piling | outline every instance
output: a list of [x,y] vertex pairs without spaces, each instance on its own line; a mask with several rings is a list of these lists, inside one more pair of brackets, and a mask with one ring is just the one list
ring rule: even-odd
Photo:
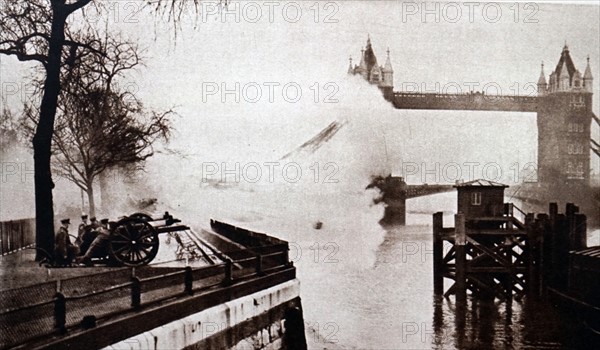
[[464,214],[460,213],[455,215],[455,243],[456,265],[456,279],[455,283],[456,293],[456,299],[457,303],[466,303],[466,291],[467,287],[466,274],[467,263],[466,258],[466,241],[465,218]]
[[541,278],[540,272],[541,260],[541,240],[543,233],[543,227],[537,222],[535,222],[535,217],[533,213],[527,213],[525,219],[525,225],[527,233],[527,237],[526,246],[527,252],[526,256],[527,260],[527,268],[526,291],[530,296],[535,296],[539,295],[540,282]]
[[443,257],[443,240],[442,236],[443,232],[443,212],[438,212],[433,215],[433,251],[434,285],[434,295],[443,295],[444,291],[444,287],[443,280],[444,276]]

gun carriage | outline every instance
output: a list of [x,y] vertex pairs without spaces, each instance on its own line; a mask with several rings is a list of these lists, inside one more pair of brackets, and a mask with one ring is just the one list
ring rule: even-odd
[[162,218],[156,219],[145,213],[135,213],[110,224],[110,236],[102,252],[94,257],[94,261],[105,262],[113,266],[140,266],[149,264],[157,255],[159,248],[159,234],[188,230],[190,227],[183,225],[176,225],[182,221],[174,218],[166,211]]

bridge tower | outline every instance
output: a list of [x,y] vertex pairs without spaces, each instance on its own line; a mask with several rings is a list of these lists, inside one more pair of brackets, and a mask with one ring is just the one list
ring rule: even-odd
[[557,197],[545,199],[565,201],[580,201],[589,193],[590,183],[590,156],[589,145],[591,136],[592,108],[592,85],[593,79],[589,62],[583,75],[576,68],[570,55],[569,47],[565,44],[555,70],[550,74],[548,83],[545,79],[543,67],[538,83],[538,111],[537,115],[538,137],[538,180],[541,187],[549,190],[542,191]]
[[387,51],[386,63],[382,66],[378,65],[377,58],[373,50],[370,37],[368,37],[366,47],[361,50],[361,59],[359,65],[352,66],[352,60],[350,57],[350,65],[348,70],[348,74],[355,75],[360,75],[370,83],[379,87],[387,99],[391,99],[393,95],[393,68],[391,62],[389,48]]

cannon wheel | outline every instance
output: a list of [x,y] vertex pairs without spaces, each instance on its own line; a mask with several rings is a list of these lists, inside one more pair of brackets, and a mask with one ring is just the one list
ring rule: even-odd
[[129,217],[132,218],[139,218],[143,219],[147,221],[152,221],[153,219],[150,215],[142,212],[137,212],[135,213],[130,215]]
[[140,266],[148,264],[154,259],[158,252],[159,246],[158,232],[144,219],[136,217],[128,217],[118,221],[115,228],[112,233],[109,248],[110,258],[119,265],[132,266]]

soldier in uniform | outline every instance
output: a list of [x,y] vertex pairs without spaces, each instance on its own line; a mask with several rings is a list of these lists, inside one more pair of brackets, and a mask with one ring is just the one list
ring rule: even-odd
[[78,247],[72,244],[70,238],[68,230],[70,223],[70,219],[62,219],[61,222],[61,226],[58,231],[55,237],[55,250],[54,248],[55,265],[60,266],[67,266],[71,264],[78,252]]
[[98,233],[96,232],[100,227],[95,216],[90,218],[91,224],[87,225],[82,235],[81,240],[81,244],[79,245],[80,249],[80,254],[83,255],[85,254],[96,237]]
[[78,229],[78,234],[77,238],[75,242],[80,247],[83,241],[83,235],[88,227],[89,226],[87,222],[88,216],[89,215],[83,214],[81,217],[82,222],[79,224]]
[[95,217],[91,217],[90,220],[91,221],[90,226],[91,226],[93,230],[97,230],[100,226],[100,224],[98,222],[96,217],[94,216]]
[[91,258],[96,257],[102,257],[106,255],[108,244],[110,237],[110,231],[108,225],[109,219],[101,219],[101,227],[97,229],[97,234],[89,247],[81,259],[82,262],[87,265],[91,265]]

